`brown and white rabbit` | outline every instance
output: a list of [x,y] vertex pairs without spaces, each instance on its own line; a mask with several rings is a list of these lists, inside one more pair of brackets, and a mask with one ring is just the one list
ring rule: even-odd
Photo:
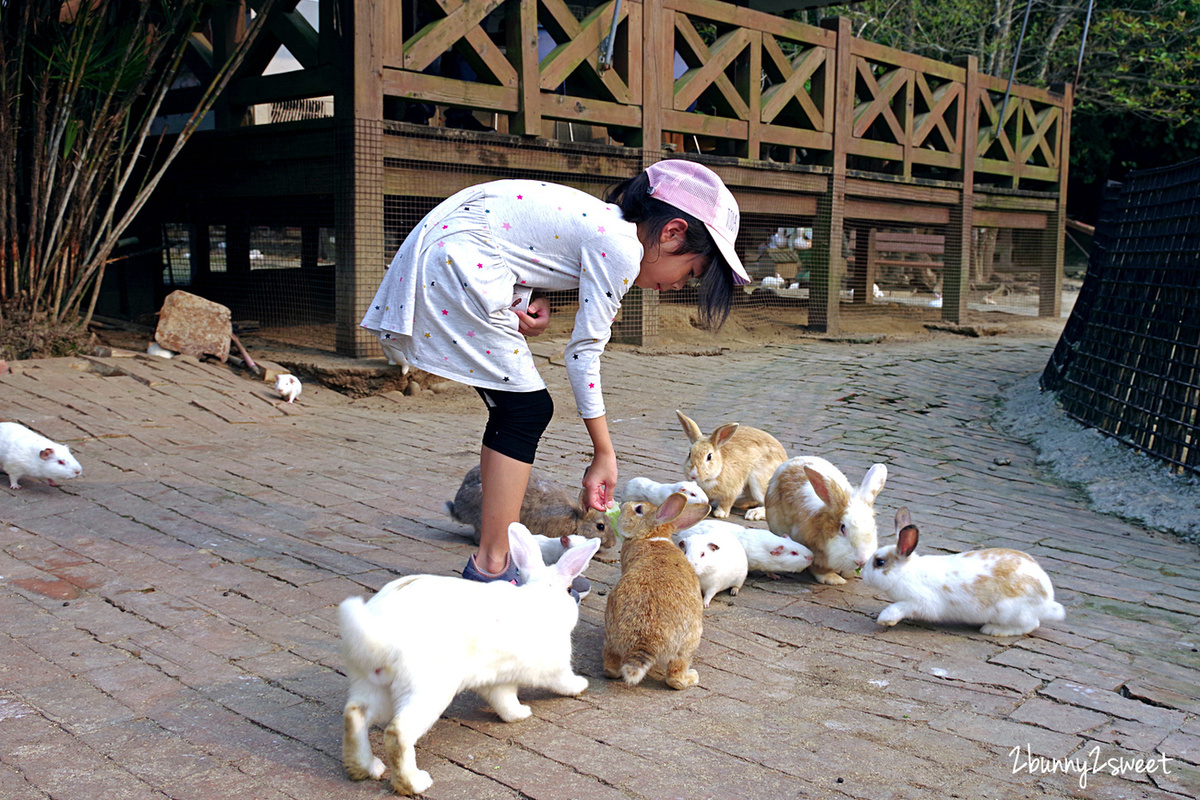
[[628,685],[637,685],[648,673],[665,676],[666,683],[674,689],[685,689],[698,683],[698,673],[689,665],[702,637],[703,604],[698,575],[671,537],[677,530],[688,527],[707,515],[710,507],[700,504],[688,504],[685,494],[671,494],[659,507],[644,501],[628,502],[621,506],[618,528],[625,541],[621,550],[622,575],[608,596],[605,609],[604,670],[608,678],[623,678]]
[[[554,566],[544,566],[536,541],[524,526],[513,522],[508,531],[511,554],[526,582],[519,586],[501,581],[484,583],[437,575],[410,575],[388,583],[368,601],[356,596],[344,600],[339,609],[342,649],[350,685],[344,711],[343,760],[347,775],[353,780],[377,779],[390,769],[392,787],[401,794],[418,794],[428,789],[433,781],[427,771],[417,769],[414,747],[460,691],[472,690],[488,703],[506,723],[529,718],[532,710],[517,699],[518,687],[541,687],[562,695],[578,695],[587,689],[588,679],[573,672],[571,633],[578,620],[578,605],[566,590],[583,571],[600,545],[595,539],[566,551]],[[368,735],[371,725],[383,722],[386,763],[372,754]]]
[[[606,513],[588,508],[585,502],[586,497],[582,489],[578,498],[573,499],[563,487],[535,470],[531,473],[518,520],[535,534],[555,538],[577,535],[589,538],[600,538],[603,550],[612,547],[616,541],[616,534]],[[482,495],[480,469],[477,464],[466,473],[453,501],[445,504],[446,511],[453,520],[472,527],[474,542],[478,545],[482,518]]]
[[819,583],[838,586],[864,566],[878,546],[873,503],[886,482],[887,470],[885,464],[875,464],[868,471],[857,489],[852,488],[847,478],[833,464],[819,457],[805,456],[789,459],[780,465],[770,481],[766,497],[766,519],[771,533],[790,538],[809,548],[814,553],[810,572]]
[[787,457],[785,449],[771,434],[759,429],[733,423],[721,425],[706,437],[695,422],[677,409],[677,416],[692,446],[685,464],[687,477],[698,483],[714,507],[713,515],[717,518],[727,518],[732,508],[745,509],[746,520],[764,520],[764,496],[773,472]]
[[876,617],[879,625],[892,626],[907,618],[935,622],[955,622],[981,625],[981,633],[993,636],[1017,636],[1031,632],[1043,622],[1062,620],[1066,612],[1054,598],[1054,589],[1049,577],[1033,558],[1024,552],[1003,548],[990,548],[948,555],[922,556],[915,553],[919,530],[913,525],[907,507],[896,512],[897,544],[878,549],[864,570],[863,579],[866,584],[885,593],[892,602]]
[[56,481],[66,481],[80,476],[83,470],[66,445],[58,444],[21,424],[14,422],[0,422],[0,469],[8,475],[11,489],[22,489],[19,481],[23,476],[41,479],[56,487]]

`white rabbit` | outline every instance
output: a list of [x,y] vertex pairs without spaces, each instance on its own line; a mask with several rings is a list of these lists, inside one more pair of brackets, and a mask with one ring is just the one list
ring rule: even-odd
[[17,422],[0,422],[0,469],[8,474],[11,489],[21,489],[20,478],[27,476],[44,480],[51,486],[57,486],[56,481],[69,480],[81,476],[82,468],[66,445],[58,444]]
[[808,568],[813,560],[813,552],[803,545],[788,538],[776,535],[767,530],[744,526],[723,520],[704,519],[685,531],[678,532],[674,537],[678,542],[691,535],[718,530],[728,531],[740,542],[747,557],[748,570],[763,571],[772,581],[779,578],[778,572],[799,573]]
[[175,352],[162,347],[157,342],[151,341],[148,345],[146,353],[166,359],[172,359],[176,354]]
[[691,444],[689,455],[684,465],[688,478],[697,482],[709,498],[715,518],[726,518],[733,507],[745,509],[746,520],[760,520],[765,518],[764,497],[768,483],[777,466],[787,459],[785,448],[766,431],[730,422],[720,426],[706,437],[695,422],[677,410],[677,416]]
[[921,556],[914,552],[918,542],[918,528],[912,524],[907,507],[896,512],[897,544],[878,549],[862,573],[865,584],[884,592],[892,602],[878,615],[879,625],[892,626],[907,618],[936,622],[956,622],[981,625],[981,633],[993,636],[1016,636],[1031,632],[1043,622],[1061,620],[1066,615],[1062,605],[1054,600],[1054,591],[1050,578],[1030,555],[1013,549],[991,548],[949,555]]
[[746,580],[748,569],[746,553],[738,539],[727,529],[717,528],[683,537],[679,542],[679,546],[699,578],[704,607],[708,608],[713,597],[725,589],[729,589],[731,595],[736,596]]
[[397,365],[401,366],[401,374],[406,377],[413,368],[404,353],[390,341],[390,334],[383,334],[380,340],[381,347],[389,365]]
[[875,464],[868,471],[857,489],[852,488],[846,477],[831,463],[821,458],[808,456],[792,458],[781,464],[770,481],[766,496],[766,520],[772,533],[790,538],[808,547],[814,553],[810,572],[818,582],[830,585],[841,585],[858,569],[862,568],[878,546],[873,503],[886,482],[887,470],[885,464]]
[[[380,778],[390,768],[392,787],[401,794],[420,794],[433,784],[429,773],[416,768],[414,747],[460,691],[473,690],[508,723],[530,717],[531,709],[517,700],[518,686],[541,687],[563,695],[578,695],[587,689],[587,678],[573,673],[571,633],[578,620],[578,606],[567,590],[599,548],[599,540],[589,539],[585,546],[569,549],[552,568],[543,564],[536,541],[525,527],[515,522],[508,528],[510,552],[526,582],[519,586],[504,582],[480,583],[450,576],[412,575],[390,582],[367,602],[351,596],[339,606],[342,647],[350,687],[344,710],[343,762],[350,779]],[[385,763],[372,755],[367,731],[374,723],[384,723]]]
[[299,379],[290,374],[280,374],[277,378],[275,386],[276,390],[287,403],[294,403],[295,399],[299,397],[302,391],[302,385]]
[[660,483],[645,477],[636,477],[628,480],[625,485],[621,497],[622,502],[644,501],[660,506],[670,495],[676,492],[681,492],[687,496],[689,503],[709,504],[709,497],[695,481],[681,481],[673,483]]

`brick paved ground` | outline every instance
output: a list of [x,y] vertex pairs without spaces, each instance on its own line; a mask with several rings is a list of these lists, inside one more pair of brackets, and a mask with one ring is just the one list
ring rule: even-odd
[[[705,357],[610,352],[605,368],[611,425],[625,476],[676,480],[686,444],[672,413],[679,407],[708,429],[731,419],[772,430],[792,454],[817,453],[839,465],[855,483],[875,460],[888,463],[890,477],[877,505],[882,534],[899,505],[911,507],[927,551],[997,544],[1036,554],[1054,580],[1068,617],[1021,638],[994,640],[967,628],[905,624],[883,631],[872,620],[884,604],[860,583],[824,588],[804,577],[752,575],[740,596],[719,595],[706,613],[699,687],[677,693],[650,679],[636,689],[604,680],[600,663],[604,594],[619,576],[615,564],[597,562],[575,637],[576,662],[592,685],[578,700],[530,692],[534,718],[504,725],[472,695],[460,696],[420,744],[417,763],[435,777],[430,798],[978,798],[1071,797],[1182,798],[1200,795],[1200,560],[1195,547],[1088,510],[1079,493],[1044,477],[1029,446],[995,430],[989,419],[1006,385],[1043,367],[1051,341],[946,339],[862,347],[815,341]],[[340,711],[346,689],[337,648],[336,604],[350,594],[368,594],[401,573],[457,573],[472,549],[441,509],[476,456],[483,411],[446,412],[379,397],[354,402],[311,385],[294,408],[277,403],[268,388],[198,362],[116,358],[22,363],[20,373],[0,378],[0,418],[21,420],[74,448],[85,476],[56,489],[29,479],[21,492],[0,489],[0,798],[125,799],[387,797],[386,782],[351,783],[340,769]],[[544,369],[560,407],[538,465],[564,482],[576,482],[589,452],[558,366]],[[1097,761],[1103,775],[1043,774],[1043,758]],[[1159,772],[1121,768],[1121,758],[1158,760]]]

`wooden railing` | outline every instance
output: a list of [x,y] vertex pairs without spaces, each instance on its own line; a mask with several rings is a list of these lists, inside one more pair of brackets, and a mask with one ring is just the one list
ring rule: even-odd
[[[353,119],[382,118],[383,100],[476,110],[506,133],[553,137],[556,123],[593,131],[599,141],[643,148],[653,159],[667,141],[684,150],[707,149],[722,155],[823,166],[845,159],[847,169],[899,176],[997,184],[1010,189],[1058,190],[1066,161],[1070,95],[1005,82],[977,71],[973,62],[951,65],[855,38],[834,19],[815,27],[714,0],[609,0],[579,18],[563,0],[320,0],[319,31],[285,3],[276,5],[263,47],[286,45],[304,69],[294,73],[262,75],[272,53],[249,60],[225,100],[222,128],[244,124],[250,105],[332,95],[341,116]],[[475,73],[469,80],[437,67],[453,50]],[[214,24],[211,28],[236,36],[236,26]]]
[[[973,179],[1014,188],[1057,188],[1064,163],[1063,95],[1014,84],[975,71],[973,64],[951,65],[840,34],[835,26],[815,27],[713,0],[610,0],[578,20],[561,0],[437,0],[438,17],[406,40],[399,35],[398,7],[388,6],[389,34],[384,37],[384,93],[403,100],[466,107],[503,116],[509,132],[542,136],[547,120],[594,126],[628,145],[654,149],[673,137],[686,149],[704,144],[725,155],[816,164],[827,163],[839,137],[851,169],[911,177],[962,179],[965,154],[974,152]],[[452,47],[464,54],[477,75],[470,80],[427,74],[435,58]],[[503,6],[507,33],[501,42],[486,32],[485,21]],[[850,104],[848,131],[839,129],[836,104]],[[538,26],[554,39],[554,48],[538,50]],[[609,38],[614,49],[610,64],[604,59]]]

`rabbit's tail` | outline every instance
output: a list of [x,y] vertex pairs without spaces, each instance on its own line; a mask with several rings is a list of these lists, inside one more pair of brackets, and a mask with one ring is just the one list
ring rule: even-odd
[[639,648],[626,656],[620,671],[625,682],[629,685],[637,685],[645,676],[656,661],[654,655],[645,649]]
[[368,611],[362,598],[357,596],[344,599],[339,608],[339,625],[344,657],[348,665],[353,664],[363,674],[369,676],[376,675],[383,679],[388,660],[395,648],[387,640],[386,631],[378,630],[377,619]]

